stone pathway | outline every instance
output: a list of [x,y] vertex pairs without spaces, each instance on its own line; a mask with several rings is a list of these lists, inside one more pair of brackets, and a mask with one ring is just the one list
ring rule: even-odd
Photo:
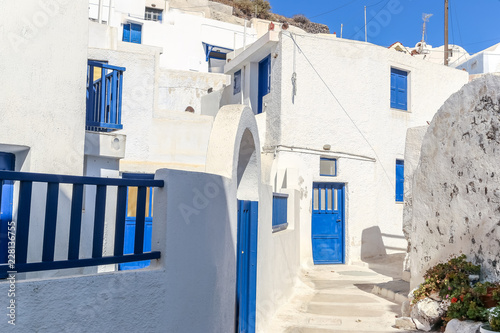
[[401,304],[383,298],[372,293],[374,286],[383,283],[399,279],[401,274],[397,261],[401,259],[400,254],[377,259],[369,263],[362,263],[358,265],[318,265],[302,272],[294,295],[290,301],[281,307],[271,323],[268,332],[303,333],[370,332],[408,332],[391,327],[395,325],[395,318],[400,315]]

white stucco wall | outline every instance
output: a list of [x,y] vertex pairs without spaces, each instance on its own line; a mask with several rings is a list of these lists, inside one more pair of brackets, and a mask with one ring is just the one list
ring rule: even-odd
[[471,75],[475,74],[496,73],[500,72],[500,44],[496,44],[476,54],[462,62],[455,65],[456,68],[466,70]]
[[[72,1],[62,0],[36,1],[31,0],[23,2],[2,2],[0,16],[2,26],[0,55],[2,59],[0,67],[0,122],[4,128],[0,135],[0,151],[14,153],[16,157],[16,170],[20,171],[82,175],[84,153],[87,44],[88,34],[87,1],[83,0]],[[45,185],[34,183],[32,199],[28,259],[41,258],[45,204]],[[60,258],[67,250],[62,240],[68,237],[69,224],[57,223],[55,258]],[[69,199],[71,195],[71,188],[67,186],[60,186],[58,220],[66,218],[69,214]],[[17,207],[18,185],[14,189],[13,220],[17,220]]]
[[411,229],[411,285],[415,286],[422,281],[422,274],[430,267],[455,255],[466,254],[471,261],[482,265],[482,276],[487,280],[497,281],[500,276],[500,267],[498,263],[498,222],[500,218],[500,201],[498,168],[500,135],[497,129],[500,127],[499,118],[500,79],[495,76],[485,76],[470,83],[449,98],[435,116],[423,140],[420,162],[413,179],[413,201]]
[[[118,42],[116,50],[109,49],[89,48],[88,58],[98,60],[106,60],[110,64],[126,68],[123,79],[122,118],[123,130],[116,132],[126,136],[126,145],[125,156],[120,162],[120,172],[144,172],[153,173],[158,169],[166,167],[191,170],[204,170],[206,155],[213,117],[200,115],[200,97],[208,92],[208,87],[212,86],[216,87],[223,86],[227,76],[219,74],[182,72],[159,70],[159,49],[154,47]],[[189,102],[195,108],[196,114],[185,112]]]

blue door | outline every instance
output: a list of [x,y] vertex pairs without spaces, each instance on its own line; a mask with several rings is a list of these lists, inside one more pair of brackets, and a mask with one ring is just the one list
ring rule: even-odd
[[[0,263],[8,263],[8,230],[9,224],[12,220],[13,196],[13,181],[0,181],[1,188],[0,195]],[[0,152],[0,170],[14,171],[15,163],[15,155],[8,153],[4,153]],[[7,276],[0,276],[0,278],[4,278]]]
[[313,183],[312,216],[312,242],[313,260],[315,264],[337,264],[344,263],[344,232],[345,226],[344,219],[345,185],[340,183]]
[[258,114],[262,113],[263,109],[263,105],[262,98],[270,92],[271,76],[271,64],[270,55],[259,62],[258,86]]
[[[133,254],[134,250],[136,219],[137,191],[137,187],[129,187],[127,193],[127,207],[125,208],[127,211],[125,223],[124,250],[124,254]],[[152,236],[153,210],[153,205],[154,191],[152,187],[147,189],[146,200],[145,226],[143,251],[147,252],[151,251]],[[130,270],[143,268],[150,265],[150,260],[143,261],[124,263],[119,264],[119,270]],[[122,175],[123,178],[146,179],[154,179],[154,174],[134,174],[128,173]]]
[[238,201],[238,220],[237,243],[237,292],[236,303],[237,333],[255,333],[256,294],[256,278],[257,256],[258,209],[258,202],[246,201]]

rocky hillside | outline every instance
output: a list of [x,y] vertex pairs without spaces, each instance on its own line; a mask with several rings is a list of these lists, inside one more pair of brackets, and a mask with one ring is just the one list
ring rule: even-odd
[[234,15],[241,18],[249,19],[254,18],[256,13],[258,18],[274,21],[274,22],[285,23],[298,27],[310,33],[330,33],[328,26],[321,24],[311,22],[310,20],[303,15],[296,15],[290,18],[277,14],[271,12],[271,6],[269,2],[265,0],[211,0],[227,5],[234,7]]

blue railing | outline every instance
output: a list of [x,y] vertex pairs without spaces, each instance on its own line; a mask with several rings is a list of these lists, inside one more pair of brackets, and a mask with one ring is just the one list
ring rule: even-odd
[[288,194],[277,193],[273,193],[273,200],[272,223],[273,232],[274,232],[286,229],[288,227],[287,216],[287,208]]
[[[165,183],[161,180],[101,178],[4,171],[0,171],[0,186],[5,181],[19,181],[18,211],[15,232],[8,235],[9,245],[15,244],[15,263],[10,262],[0,264],[0,276],[7,271],[28,272],[112,264],[154,259],[160,258],[161,252],[143,252],[147,187],[163,187]],[[44,221],[44,232],[41,236],[43,241],[42,260],[35,262],[28,262],[28,239],[30,228],[33,183],[46,183],[47,187],[44,219],[37,216],[37,221]],[[95,209],[93,224],[92,253],[90,258],[80,258],[80,243],[84,187],[96,186]],[[117,186],[114,244],[113,256],[103,256],[104,233],[106,208],[106,193],[109,186]],[[124,242],[127,196],[127,188],[130,186],[138,187],[136,224],[133,254],[124,254]],[[69,223],[69,233],[67,259],[55,261],[54,257],[56,236],[56,223]],[[60,184],[72,184],[71,213],[68,221],[58,221],[58,200]],[[6,237],[1,237],[0,241],[5,241]],[[32,239],[38,235],[31,235]]]
[[[122,94],[123,74],[126,68],[113,66],[104,63],[88,60],[87,86],[86,119],[86,130],[101,132],[108,132],[118,130],[123,128],[121,121]],[[95,67],[100,75],[96,80],[95,75]]]

